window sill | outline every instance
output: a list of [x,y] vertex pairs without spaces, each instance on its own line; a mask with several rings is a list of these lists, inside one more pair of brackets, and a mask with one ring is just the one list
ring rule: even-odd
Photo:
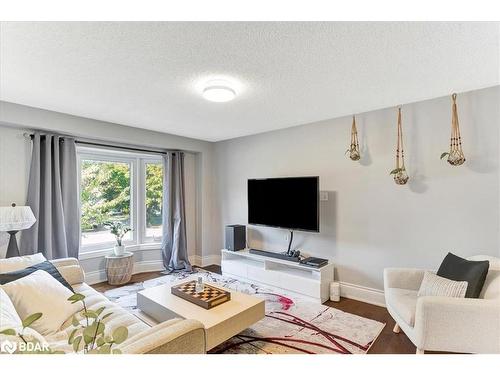
[[[113,254],[113,247],[109,248],[96,250],[92,250],[79,253],[79,260],[93,259],[103,257],[107,255]],[[137,245],[130,245],[125,247],[125,251],[132,252],[144,251],[151,250],[160,250],[161,244],[159,241],[154,243],[148,243]]]

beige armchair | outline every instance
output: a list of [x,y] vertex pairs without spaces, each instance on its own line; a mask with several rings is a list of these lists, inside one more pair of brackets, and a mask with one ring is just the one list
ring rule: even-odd
[[402,330],[415,345],[417,353],[424,353],[425,350],[467,353],[500,353],[500,259],[486,256],[473,256],[469,260],[489,260],[490,268],[479,299],[429,296],[416,297],[425,271],[416,269],[388,268],[384,270],[384,290],[387,309],[396,322],[393,332],[398,333]]

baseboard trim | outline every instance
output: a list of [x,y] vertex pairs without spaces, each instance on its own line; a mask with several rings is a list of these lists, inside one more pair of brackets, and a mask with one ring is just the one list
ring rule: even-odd
[[197,265],[204,267],[206,266],[213,265],[220,265],[221,263],[221,255],[210,255],[202,257],[201,257],[200,261]]
[[383,307],[385,307],[385,300],[384,293],[382,290],[371,288],[349,283],[344,282],[340,282],[340,293],[342,297],[348,298],[363,302]]
[[[145,261],[135,262],[134,265],[133,274],[148,272],[152,272],[164,270],[163,262],[160,260],[156,260],[152,261]],[[220,255],[211,255],[202,257],[198,255],[189,256],[189,260],[193,266],[203,267],[214,264],[220,265]],[[107,277],[106,272],[104,269],[88,272],[85,273],[85,279],[87,284],[91,285],[102,282],[107,281]]]

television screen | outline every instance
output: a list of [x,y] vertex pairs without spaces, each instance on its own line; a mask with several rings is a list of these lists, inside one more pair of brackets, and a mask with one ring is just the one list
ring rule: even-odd
[[248,223],[251,224],[285,228],[293,230],[312,231],[319,232],[319,177],[289,177],[285,178],[252,179],[248,180]]

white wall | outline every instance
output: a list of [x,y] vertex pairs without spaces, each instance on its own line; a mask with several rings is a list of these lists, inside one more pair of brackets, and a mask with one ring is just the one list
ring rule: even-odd
[[[406,160],[410,178],[408,185],[397,187],[389,173],[394,167],[397,113],[395,108],[381,110],[357,115],[357,123],[363,158],[360,162],[352,162],[344,153],[350,142],[351,117],[346,117],[217,143],[215,150],[218,212],[213,215],[219,222],[218,231],[219,247],[223,247],[223,229],[226,224],[247,223],[246,183],[248,178],[313,175],[320,175],[320,189],[329,192],[329,201],[320,203],[321,234],[296,232],[295,246],[312,255],[332,259],[336,266],[337,277],[340,281],[377,289],[383,289],[382,268],[392,266],[436,268],[448,250],[463,256],[478,254],[499,254],[499,116],[500,88],[495,87],[458,95],[459,112],[466,162],[462,167],[453,167],[438,158],[449,146],[451,115],[451,98],[446,97],[403,106],[403,124]],[[252,226],[248,234],[250,246],[270,250],[285,250],[285,230]]]
[[[0,206],[7,206],[13,203],[24,204],[26,200],[30,157],[30,145],[19,130],[0,126]],[[0,258],[4,257],[6,252],[9,235],[5,232],[0,232]]]
[[[160,148],[179,149],[190,151],[186,156],[185,165],[185,181],[187,202],[186,207],[187,218],[188,248],[191,257],[200,263],[205,254],[211,253],[207,246],[214,246],[212,222],[210,211],[212,206],[213,176],[213,144],[208,142],[109,123],[0,101],[0,205],[6,205],[12,202],[25,203],[28,179],[30,158],[30,142],[23,137],[23,133],[35,129],[47,130],[75,136],[105,141]],[[136,254],[136,261],[151,264],[158,263],[161,258],[159,250],[148,250]],[[105,260],[101,257],[96,259],[84,259],[82,263],[87,271],[93,273],[102,272]],[[4,233],[0,233],[0,257],[4,256],[8,236]]]

